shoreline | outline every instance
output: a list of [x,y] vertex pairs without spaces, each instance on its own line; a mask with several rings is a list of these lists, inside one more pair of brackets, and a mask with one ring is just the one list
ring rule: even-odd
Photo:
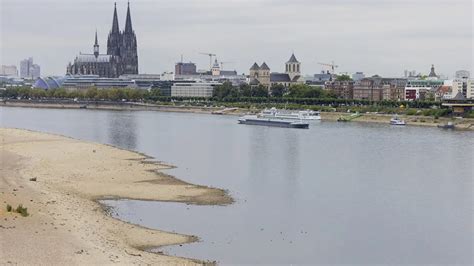
[[[145,111],[168,112],[184,113],[211,114],[216,111],[222,110],[225,108],[217,107],[178,106],[135,103],[113,103],[109,102],[103,103],[99,102],[89,103],[76,103],[72,102],[62,103],[48,103],[17,101],[2,101],[0,105],[6,107],[29,108],[62,109],[85,109],[82,107],[87,106],[86,110],[131,111]],[[445,124],[454,119],[447,117],[441,117],[437,119],[431,116],[407,115],[400,115],[399,117],[405,120],[408,126],[437,127]],[[355,119],[351,122],[364,123],[389,124],[390,120],[393,116],[388,114],[371,114],[362,114],[362,116]],[[463,130],[474,131],[474,118],[464,118],[455,120],[456,130]],[[339,117],[348,115],[347,113],[337,112],[321,112],[322,121],[327,121],[336,122]],[[221,115],[241,116],[255,110],[236,108],[231,111]]]
[[[162,172],[172,166],[162,164],[143,154],[107,145],[78,140],[62,136],[19,129],[0,128],[1,145],[0,192],[2,203],[0,207],[0,256],[4,262],[16,264],[64,264],[68,265],[91,264],[108,264],[112,263],[131,264],[204,265],[214,262],[201,261],[190,258],[175,257],[160,253],[152,253],[147,250],[151,248],[189,243],[200,241],[197,236],[179,234],[150,229],[113,218],[107,212],[107,207],[99,201],[106,199],[132,199],[208,205],[225,205],[232,204],[233,200],[225,190],[199,185],[194,185]],[[18,214],[6,211],[6,203],[15,206],[22,204],[28,208],[29,217],[22,217]]]

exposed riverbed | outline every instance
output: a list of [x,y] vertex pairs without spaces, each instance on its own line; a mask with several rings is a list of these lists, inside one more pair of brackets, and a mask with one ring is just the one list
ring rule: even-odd
[[188,182],[228,189],[236,202],[229,206],[198,206],[175,203],[124,200],[108,202],[120,219],[148,227],[199,236],[202,242],[159,249],[174,255],[203,259],[217,260],[222,263],[376,264],[472,264],[472,219],[473,155],[474,133],[415,127],[392,127],[388,125],[324,122],[312,124],[309,130],[286,129],[238,125],[235,117],[175,113],[11,108],[0,108],[1,126],[24,128],[59,134],[112,145],[141,152],[179,167],[166,172]]

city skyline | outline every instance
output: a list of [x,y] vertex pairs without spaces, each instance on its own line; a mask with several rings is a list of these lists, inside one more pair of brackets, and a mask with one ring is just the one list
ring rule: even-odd
[[[419,0],[414,3],[407,1],[360,1],[356,4],[346,0],[332,1],[321,0],[315,1],[300,0],[291,2],[262,0],[221,2],[214,0],[198,1],[130,1],[134,12],[134,25],[139,46],[140,73],[160,73],[174,70],[174,65],[184,54],[184,61],[194,61],[200,70],[208,68],[209,58],[198,52],[216,53],[220,61],[233,61],[226,68],[237,69],[239,73],[247,73],[250,65],[255,61],[265,61],[275,71],[283,71],[281,64],[293,51],[302,63],[303,75],[318,73],[323,69],[318,63],[335,61],[341,72],[354,72],[358,71],[385,76],[402,76],[405,69],[418,71],[428,75],[431,64],[435,64],[438,73],[452,77],[456,70],[465,69],[473,72],[472,57],[472,5],[470,0],[440,1]],[[95,27],[99,33],[99,45],[106,48],[106,36],[112,24],[111,9],[115,1],[17,1],[1,0],[1,65],[18,65],[22,59],[31,56],[40,64],[45,75],[64,75],[66,66],[78,51],[85,53],[93,48]],[[127,1],[116,1],[120,19],[125,17]],[[456,19],[444,19],[452,14],[456,14]],[[94,4],[92,9],[83,3]],[[120,20],[120,27],[124,27],[124,21]]]

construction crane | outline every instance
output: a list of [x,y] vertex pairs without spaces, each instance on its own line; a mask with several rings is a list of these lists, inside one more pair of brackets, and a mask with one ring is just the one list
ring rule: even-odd
[[216,54],[211,53],[207,53],[201,52],[199,53],[203,55],[209,56],[210,60],[209,68],[211,71],[212,67],[212,60],[214,56],[215,58]]
[[220,62],[220,66],[222,70],[224,65],[225,64],[231,64],[235,62]]
[[333,64],[325,63],[317,63],[324,66],[330,67],[332,73],[330,74],[335,74],[335,69],[339,67],[339,66],[334,64],[334,60],[332,63]]

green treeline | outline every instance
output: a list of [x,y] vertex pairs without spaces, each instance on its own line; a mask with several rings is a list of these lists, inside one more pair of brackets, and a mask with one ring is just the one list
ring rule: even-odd
[[50,99],[70,99],[93,100],[105,100],[118,101],[124,99],[132,101],[143,100],[160,95],[159,89],[153,89],[149,91],[147,90],[141,89],[119,88],[105,89],[90,88],[85,90],[67,90],[63,88],[53,89],[48,90],[23,87],[17,88],[9,88],[3,91],[0,91],[0,97],[7,98],[34,99],[41,99],[45,98]]
[[403,105],[405,107],[427,109],[434,108],[441,108],[441,103],[432,101],[377,101],[350,99],[341,99],[336,97],[332,92],[324,90],[319,87],[314,87],[302,84],[300,85],[294,85],[289,88],[280,85],[272,86],[269,94],[267,89],[263,86],[258,86],[252,87],[248,85],[243,85],[238,87],[232,86],[229,82],[222,85],[216,86],[212,98],[188,97],[178,97],[162,96],[159,88],[149,90],[124,88],[102,89],[92,88],[81,90],[68,90],[63,88],[46,90],[23,87],[8,88],[5,90],[0,90],[0,97],[7,99],[71,99],[101,101],[140,101],[152,103],[164,103],[162,104],[183,103],[198,106],[212,106],[220,105],[240,107],[251,106],[268,106],[272,105],[279,106],[283,105],[296,108],[305,106],[309,106],[329,108],[375,106],[378,108],[383,107],[394,108],[398,108]]
[[269,91],[264,85],[252,86],[245,84],[238,87],[233,86],[231,83],[227,82],[223,84],[215,87],[213,97],[218,100],[241,98],[247,97],[266,98],[280,98],[284,97],[293,98],[337,98],[331,91],[324,90],[320,87],[315,87],[304,84],[297,84],[293,85],[288,88],[280,84],[272,85]]

